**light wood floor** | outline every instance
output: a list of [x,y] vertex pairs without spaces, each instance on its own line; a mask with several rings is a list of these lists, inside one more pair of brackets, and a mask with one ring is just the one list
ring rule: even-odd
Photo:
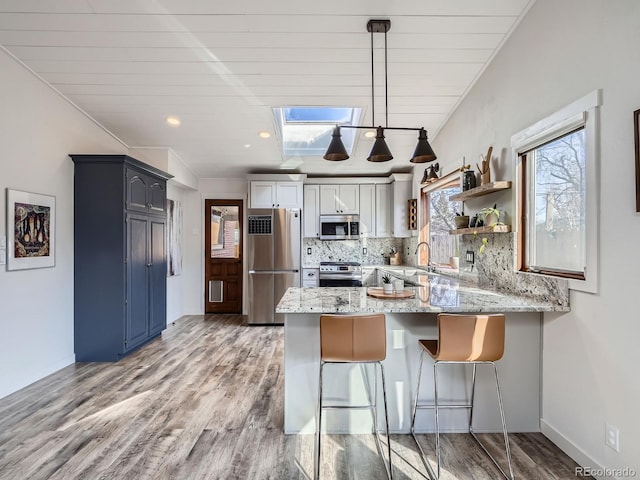
[[[13,480],[60,479],[183,479],[304,479],[311,475],[313,462],[313,436],[286,436],[282,433],[283,415],[283,327],[246,327],[239,315],[185,316],[168,328],[161,337],[117,363],[79,363],[68,367],[0,401],[0,478]],[[371,435],[357,436],[323,436],[322,478],[375,480],[386,478]],[[575,464],[541,434],[511,434],[516,478],[529,480],[542,479],[575,479]],[[444,480],[495,480],[499,474],[466,434],[443,435]],[[423,470],[410,435],[392,435],[394,479],[424,479]],[[488,435],[487,440],[499,447],[500,436]],[[433,442],[433,436],[422,436],[424,442]]]

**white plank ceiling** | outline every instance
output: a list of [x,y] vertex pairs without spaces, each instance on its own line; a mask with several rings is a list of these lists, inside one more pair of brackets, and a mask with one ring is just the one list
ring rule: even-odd
[[[377,174],[409,170],[414,165],[408,162],[418,137],[412,132],[387,131],[387,141],[395,159],[382,164],[365,161],[373,141],[359,136],[351,159],[341,162],[328,162],[319,157],[283,157],[276,131],[272,106],[350,106],[363,108],[362,124],[371,125],[371,38],[365,27],[370,18],[391,19],[388,41],[388,105],[389,127],[425,127],[432,139],[535,0],[326,0],[319,2],[293,0],[0,0],[0,44],[130,147],[171,147],[198,177],[241,177],[249,173],[293,171],[326,175]],[[383,34],[374,34],[376,124],[384,124]],[[182,123],[178,129],[165,124],[166,116],[178,116]],[[265,141],[256,135],[266,129],[273,136]]]

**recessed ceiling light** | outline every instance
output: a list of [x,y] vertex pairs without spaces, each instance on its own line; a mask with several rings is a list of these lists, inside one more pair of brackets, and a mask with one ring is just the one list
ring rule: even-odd
[[367,138],[374,138],[376,135],[376,131],[372,130],[371,130],[364,132],[364,136]]
[[248,148],[247,149],[251,147],[251,144],[244,144],[244,148]]
[[270,138],[271,134],[269,132],[265,131],[261,131],[257,134],[262,138],[265,139]]
[[165,120],[167,124],[173,127],[177,127],[180,126],[181,122],[179,118],[172,116],[167,116]]

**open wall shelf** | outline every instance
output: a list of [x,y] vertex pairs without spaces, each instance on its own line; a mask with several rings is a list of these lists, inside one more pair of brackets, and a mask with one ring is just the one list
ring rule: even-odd
[[510,189],[512,185],[512,181],[498,181],[483,185],[467,190],[455,195],[450,196],[449,199],[451,201],[464,201],[470,198],[478,197],[502,190]]
[[449,231],[449,234],[454,235],[471,234],[478,233],[476,234],[499,233],[507,233],[511,232],[511,225],[496,225],[494,226],[489,226],[475,227],[455,229]]

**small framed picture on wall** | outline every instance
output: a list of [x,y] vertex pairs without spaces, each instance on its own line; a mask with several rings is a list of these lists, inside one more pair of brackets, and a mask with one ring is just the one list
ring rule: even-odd
[[18,270],[51,267],[55,266],[55,197],[15,190],[7,189],[7,270]]
[[634,112],[634,130],[635,152],[635,166],[636,188],[636,212],[640,212],[640,109]]

